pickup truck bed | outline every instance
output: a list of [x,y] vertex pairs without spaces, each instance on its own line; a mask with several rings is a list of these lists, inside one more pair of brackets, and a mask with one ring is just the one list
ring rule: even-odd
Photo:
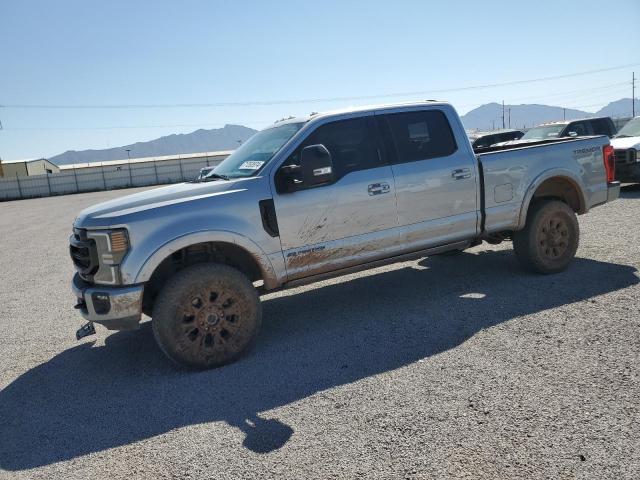
[[[574,209],[579,214],[584,214],[591,208],[608,201],[609,190],[605,177],[605,169],[602,157],[604,147],[610,143],[606,136],[551,140],[518,147],[501,146],[483,150],[477,157],[483,171],[484,229],[487,233],[498,232],[504,230],[518,230],[524,227],[526,216],[526,209],[539,186],[548,178],[561,176],[566,184],[562,196]],[[544,195],[546,191],[538,191],[538,195]]]

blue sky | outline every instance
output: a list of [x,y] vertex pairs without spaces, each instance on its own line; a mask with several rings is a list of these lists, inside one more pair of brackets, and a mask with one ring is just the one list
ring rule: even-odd
[[[0,0],[0,105],[100,105],[217,103],[369,96],[402,92],[421,92],[560,75],[640,62],[640,49],[632,34],[640,28],[640,1],[548,1],[524,2],[502,1],[325,1],[319,2],[182,0],[178,1],[20,1]],[[35,109],[0,107],[0,159],[51,156],[70,149],[104,148],[236,122],[259,129],[281,117],[353,105],[434,98],[450,101],[463,113],[482,103],[504,100],[508,103],[546,103],[594,111],[612,100],[630,96],[631,71],[640,77],[640,66],[564,79],[503,87],[375,99],[268,105],[191,108]]]

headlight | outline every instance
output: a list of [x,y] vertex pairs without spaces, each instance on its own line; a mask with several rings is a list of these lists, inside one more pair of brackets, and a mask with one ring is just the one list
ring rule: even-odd
[[126,229],[116,229],[112,230],[92,230],[87,231],[87,237],[95,240],[99,266],[98,270],[93,277],[94,282],[102,284],[117,284],[121,283],[121,277],[119,267],[129,250],[130,246],[128,235]]

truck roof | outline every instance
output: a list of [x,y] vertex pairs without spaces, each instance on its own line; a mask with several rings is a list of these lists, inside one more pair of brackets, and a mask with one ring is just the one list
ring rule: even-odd
[[567,124],[579,121],[586,121],[604,119],[610,119],[610,117],[606,116],[602,116],[598,117],[589,117],[573,119],[568,120],[554,121],[542,123],[536,126],[560,125],[567,125]]
[[289,123],[304,123],[309,121],[312,119],[331,115],[379,110],[390,109],[402,107],[416,107],[430,105],[450,105],[448,102],[432,100],[424,100],[426,101],[414,102],[391,103],[385,104],[379,104],[360,106],[354,106],[338,109],[321,112],[314,112],[305,116],[284,118],[275,122],[272,126],[277,125],[281,125]]

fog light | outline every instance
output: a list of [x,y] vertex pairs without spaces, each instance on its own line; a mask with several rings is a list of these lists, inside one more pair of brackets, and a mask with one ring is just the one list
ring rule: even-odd
[[92,301],[94,309],[96,314],[102,315],[107,314],[110,310],[111,305],[110,304],[110,300],[109,295],[110,294],[106,293],[97,292],[92,294]]

